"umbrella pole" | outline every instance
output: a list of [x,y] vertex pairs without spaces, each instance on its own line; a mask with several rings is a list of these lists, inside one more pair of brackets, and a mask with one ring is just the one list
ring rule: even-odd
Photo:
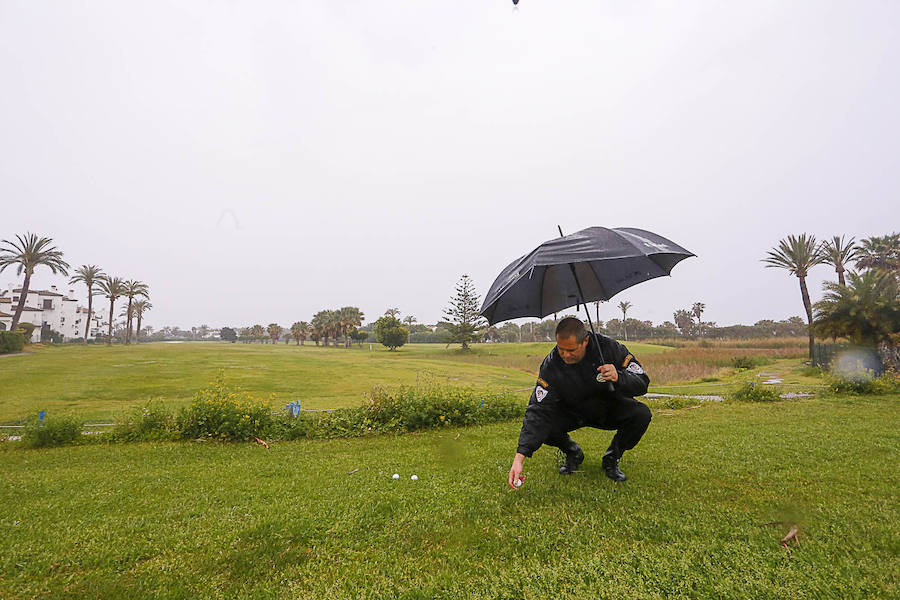
[[[592,338],[596,345],[597,350],[602,364],[605,364],[605,360],[603,357],[599,342],[596,337],[596,334],[593,323],[590,316],[590,311],[584,300],[584,295],[573,263],[569,263],[570,268],[578,291],[580,304],[584,307],[589,324],[592,335]],[[565,237],[559,224],[558,228],[561,237]]]

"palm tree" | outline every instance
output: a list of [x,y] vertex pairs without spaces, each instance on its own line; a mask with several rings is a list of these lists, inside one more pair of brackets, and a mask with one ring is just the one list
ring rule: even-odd
[[291,336],[295,338],[297,342],[297,345],[302,345],[302,343],[306,338],[309,332],[309,323],[302,321],[296,322],[292,325],[290,330]]
[[855,344],[875,346],[881,342],[890,340],[892,334],[900,328],[900,298],[898,298],[898,284],[890,274],[882,270],[870,269],[861,275],[849,272],[849,285],[836,284],[832,282],[824,282],[825,295],[823,299],[815,304],[815,328],[818,333],[836,338],[845,337]]
[[262,325],[256,324],[249,328],[249,334],[251,339],[259,340],[260,341],[264,339],[266,335],[266,331]]
[[76,270],[74,275],[70,278],[70,284],[79,283],[83,283],[88,288],[88,306],[87,319],[83,343],[86,344],[89,336],[90,324],[92,317],[93,286],[104,274],[99,266],[91,265],[83,265]]
[[412,331],[412,327],[417,321],[416,317],[412,315],[408,315],[402,319],[402,322],[406,323],[409,330]]
[[118,277],[114,277],[107,275],[102,275],[98,280],[98,288],[110,301],[107,345],[112,345],[112,334],[114,310],[114,306],[117,299],[125,294],[126,286],[125,281]]
[[137,320],[137,324],[135,342],[139,344],[139,340],[141,331],[141,322],[144,313],[152,309],[152,303],[148,300],[136,300],[132,307],[133,315]]
[[69,264],[62,260],[63,253],[52,246],[53,238],[40,238],[29,231],[24,236],[16,235],[18,241],[0,240],[0,272],[13,265],[17,266],[16,272],[17,276],[24,272],[25,276],[20,292],[20,297],[11,324],[11,331],[15,331],[19,322],[26,300],[30,285],[30,281],[36,267],[42,265],[49,267],[54,275],[60,273],[67,276]]
[[701,318],[705,308],[705,303],[697,302],[692,305],[691,314],[697,318],[697,330],[698,334],[702,336],[703,330],[703,326]]
[[[313,316],[311,324],[316,337],[323,339],[324,344],[327,348],[328,343],[328,339],[331,332],[330,313],[333,311],[323,310],[318,312]],[[318,346],[318,338],[316,342]]]
[[799,236],[790,236],[779,241],[779,246],[769,251],[767,257],[761,259],[768,268],[774,267],[787,269],[790,275],[796,275],[799,280],[802,298],[808,321],[809,349],[810,360],[813,360],[814,350],[814,340],[812,307],[806,283],[806,278],[810,269],[814,266],[824,263],[826,258],[817,245],[814,236],[803,233]]
[[821,250],[825,258],[824,263],[833,265],[838,276],[839,285],[846,285],[844,276],[845,267],[848,263],[855,260],[859,254],[860,250],[854,243],[852,236],[848,242],[844,243],[844,236],[834,236],[829,240],[822,243]]
[[398,318],[400,313],[400,312],[399,308],[388,308],[384,313],[384,315],[389,316],[396,318]]
[[617,305],[623,314],[623,318],[622,322],[624,341],[628,341],[626,325],[625,326],[627,312],[632,306],[631,302],[626,301],[622,301]]
[[349,336],[350,332],[355,330],[360,327],[364,318],[364,313],[357,307],[348,306],[340,308],[338,312],[338,318],[341,328],[341,332],[345,337],[345,347],[351,347],[351,341]]
[[894,277],[900,279],[900,234],[893,233],[889,235],[869,238],[862,240],[860,249],[856,259],[857,268],[868,269],[881,269],[892,273]]
[[281,336],[284,329],[279,325],[275,323],[270,323],[267,327],[267,332],[269,336],[272,340],[273,345],[277,344],[278,340]]
[[128,298],[128,303],[126,327],[126,336],[125,341],[126,345],[130,343],[132,328],[132,322],[133,312],[131,308],[135,297],[140,296],[149,300],[149,287],[145,284],[136,280],[127,280],[125,283],[125,289],[122,295]]

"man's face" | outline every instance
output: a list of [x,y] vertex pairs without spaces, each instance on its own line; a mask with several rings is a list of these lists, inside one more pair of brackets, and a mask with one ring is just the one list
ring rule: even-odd
[[587,336],[582,343],[578,343],[575,336],[564,338],[556,337],[557,346],[560,356],[566,364],[577,364],[584,358],[589,340]]

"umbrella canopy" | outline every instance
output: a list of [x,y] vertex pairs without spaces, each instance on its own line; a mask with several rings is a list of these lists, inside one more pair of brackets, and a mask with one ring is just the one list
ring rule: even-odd
[[495,280],[486,296],[480,312],[492,324],[520,317],[544,317],[583,302],[608,300],[624,289],[653,278],[669,275],[673,267],[682,260],[695,255],[664,237],[641,229],[591,227],[572,234],[547,241],[528,254],[508,265]]

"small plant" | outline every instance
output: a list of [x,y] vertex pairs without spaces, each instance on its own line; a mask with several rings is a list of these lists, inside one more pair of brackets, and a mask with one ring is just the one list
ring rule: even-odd
[[849,373],[837,374],[833,373],[826,375],[826,392],[831,395],[883,395],[900,393],[900,374],[893,371],[889,371],[880,376],[876,377],[870,372],[864,371],[858,371]]
[[176,421],[174,415],[157,402],[151,401],[136,408],[117,423],[109,437],[113,441],[132,442],[139,441],[154,441],[169,440],[177,438]]
[[181,437],[189,439],[203,438],[224,441],[248,440],[255,436],[265,435],[272,422],[269,406],[230,386],[225,383],[224,374],[220,373],[210,385],[197,393],[191,405],[181,410],[177,418],[177,431]]
[[730,395],[731,400],[742,402],[772,402],[779,401],[780,397],[777,391],[769,387],[765,387],[751,382],[742,386]]
[[748,356],[737,356],[732,358],[732,367],[736,369],[750,369],[754,367],[755,363],[754,359]]
[[74,418],[73,417],[48,417],[42,420],[38,418],[33,418],[28,421],[23,431],[22,442],[25,447],[34,448],[53,447],[78,443],[82,441],[83,422]]

